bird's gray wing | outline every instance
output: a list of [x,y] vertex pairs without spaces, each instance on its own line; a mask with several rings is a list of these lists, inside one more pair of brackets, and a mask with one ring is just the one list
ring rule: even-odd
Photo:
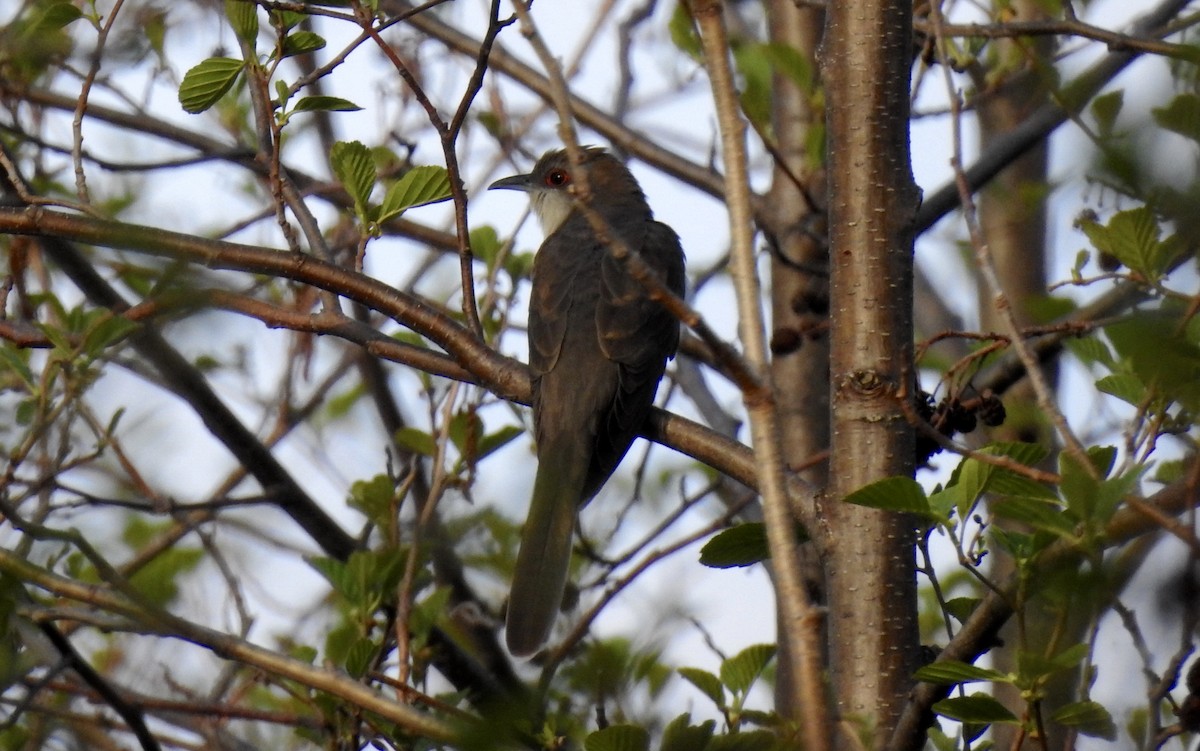
[[[617,378],[610,401],[598,425],[592,463],[585,492],[594,493],[617,467],[648,415],[667,360],[675,355],[679,340],[679,322],[659,302],[652,300],[646,287],[626,271],[625,264],[606,251],[600,265],[600,286],[595,322],[601,350],[607,358],[618,365]],[[658,222],[647,222],[644,233],[626,240],[677,296],[684,293],[684,257],[678,238],[670,228]]]

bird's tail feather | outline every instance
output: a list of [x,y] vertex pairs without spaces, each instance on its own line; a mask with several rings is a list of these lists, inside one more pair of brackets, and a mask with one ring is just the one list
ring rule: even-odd
[[539,447],[539,463],[527,520],[523,530],[509,600],[506,621],[506,640],[510,651],[517,656],[528,656],[540,649],[548,637],[561,604],[568,576],[574,526],[588,467],[588,452],[584,446],[557,445]]

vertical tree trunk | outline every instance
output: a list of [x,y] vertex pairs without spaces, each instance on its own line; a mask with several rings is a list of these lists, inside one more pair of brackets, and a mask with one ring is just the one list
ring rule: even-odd
[[843,503],[846,494],[874,480],[913,473],[913,432],[903,416],[900,399],[912,389],[912,222],[920,199],[909,164],[909,69],[911,57],[911,3],[906,0],[850,0],[829,4],[822,59],[828,106],[830,208],[832,433],[829,488],[818,511],[825,524],[823,537],[829,599],[830,671],[839,715],[874,747],[880,747],[898,716],[911,681],[917,644],[916,601],[912,524],[907,518]]

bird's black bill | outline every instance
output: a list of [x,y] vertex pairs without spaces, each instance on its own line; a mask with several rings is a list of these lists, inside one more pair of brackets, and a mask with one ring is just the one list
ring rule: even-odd
[[532,188],[532,174],[521,174],[499,179],[488,186],[488,190],[497,189],[502,189],[517,190],[527,192]]

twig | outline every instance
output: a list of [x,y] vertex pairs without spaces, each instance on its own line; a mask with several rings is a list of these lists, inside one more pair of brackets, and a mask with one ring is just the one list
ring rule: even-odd
[[722,3],[715,0],[692,0],[689,5],[697,24],[717,112],[722,147],[732,249],[731,264],[739,311],[739,336],[750,368],[758,375],[760,388],[743,391],[752,433],[766,529],[773,561],[774,581],[781,634],[778,642],[788,649],[778,656],[800,687],[796,707],[778,708],[782,712],[799,720],[807,750],[818,751],[830,748],[834,734],[825,690],[821,614],[810,599],[799,561],[787,484],[784,475],[785,464],[772,384],[769,377],[769,360],[761,303],[761,290],[753,244],[753,211],[746,156],[746,133],[731,66]]

